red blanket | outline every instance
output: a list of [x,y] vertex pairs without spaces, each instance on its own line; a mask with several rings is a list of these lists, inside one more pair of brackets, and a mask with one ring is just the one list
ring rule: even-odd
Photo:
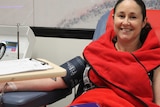
[[94,41],[87,46],[84,51],[84,57],[89,64],[91,65],[92,69],[90,72],[89,76],[92,82],[101,88],[96,88],[88,91],[76,99],[72,104],[92,102],[97,102],[102,107],[148,107],[146,106],[153,107],[158,107],[157,105],[153,103],[153,95],[151,83],[148,74],[149,71],[153,70],[160,65],[160,42],[159,38],[155,34],[153,30],[151,30],[146,40],[141,48],[136,51],[131,53],[129,52],[121,52],[116,50],[112,41],[114,34],[113,30],[108,30],[99,40],[95,41]]

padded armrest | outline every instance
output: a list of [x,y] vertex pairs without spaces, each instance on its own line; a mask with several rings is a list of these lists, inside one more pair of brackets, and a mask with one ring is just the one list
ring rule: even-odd
[[59,89],[61,90],[56,90],[49,92],[9,92],[4,94],[3,99],[3,107],[38,107],[43,105],[47,105],[55,102],[61,99],[66,97],[68,95],[72,93],[72,90],[70,89]]

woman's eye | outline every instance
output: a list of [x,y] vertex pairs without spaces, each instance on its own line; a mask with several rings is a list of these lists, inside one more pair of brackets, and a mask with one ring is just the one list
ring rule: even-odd
[[129,18],[134,19],[137,17],[133,16]]
[[122,15],[119,15],[120,18],[124,18],[126,16]]

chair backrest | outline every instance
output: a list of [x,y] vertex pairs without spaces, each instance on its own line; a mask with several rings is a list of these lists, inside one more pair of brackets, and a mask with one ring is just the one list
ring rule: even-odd
[[147,19],[149,23],[150,23],[152,27],[155,31],[156,35],[158,35],[159,38],[160,34],[160,18],[159,20],[160,16],[160,10],[147,10],[147,18],[149,19]]
[[[100,19],[97,25],[95,32],[93,38],[94,40],[99,38],[107,29],[108,28],[112,27],[113,29],[113,20],[112,13],[113,15],[113,10],[111,10],[109,14],[108,11],[106,15],[105,13]],[[160,10],[147,9],[147,19],[148,21],[151,25],[153,29],[155,29],[156,34],[159,35],[160,35],[160,18],[159,20],[160,16]],[[96,31],[99,30],[101,31]]]
[[98,21],[95,31],[93,36],[93,40],[97,40],[95,39],[99,38],[99,36],[101,36],[106,30],[106,25],[108,17],[110,13],[110,11],[108,11],[103,15],[101,17]]

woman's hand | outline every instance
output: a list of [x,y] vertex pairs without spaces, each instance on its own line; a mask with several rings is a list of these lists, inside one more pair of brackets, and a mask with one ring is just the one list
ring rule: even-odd
[[9,88],[8,85],[9,87],[8,83],[0,83],[0,93],[4,93],[7,92],[8,89],[6,88]]

